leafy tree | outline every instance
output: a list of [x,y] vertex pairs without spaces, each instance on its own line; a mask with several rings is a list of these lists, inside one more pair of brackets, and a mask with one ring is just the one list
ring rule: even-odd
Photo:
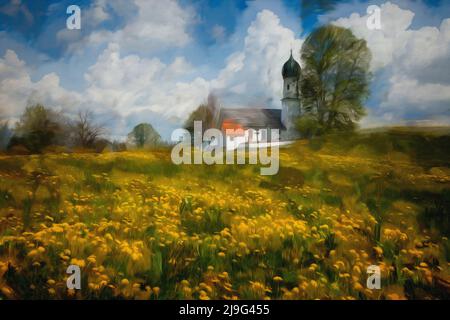
[[28,150],[34,153],[40,153],[44,148],[53,144],[60,144],[64,135],[65,126],[64,119],[58,114],[40,104],[37,104],[32,106],[27,107],[16,126],[14,130],[14,135],[9,144],[9,147],[20,144],[24,145]]
[[161,137],[151,124],[147,123],[141,123],[134,127],[132,131],[128,135],[128,140],[135,144],[138,148],[142,148],[145,146],[156,146],[162,143]]
[[343,130],[354,129],[358,120],[365,114],[364,102],[369,94],[369,84],[371,75],[369,71],[371,56],[370,50],[367,48],[366,41],[355,37],[349,29],[328,25],[319,28],[312,32],[303,45],[301,52],[302,59],[304,63],[302,74],[301,86],[303,107],[306,114],[317,122],[315,127],[320,131],[329,131],[334,129]]
[[306,114],[306,115],[299,117],[297,121],[297,127],[298,131],[302,134],[302,136],[306,138],[310,138],[319,134],[323,131],[323,129],[317,121],[316,117],[310,114]]
[[214,95],[210,94],[206,102],[198,106],[198,108],[191,113],[184,126],[188,131],[193,132],[194,128],[194,121],[202,121],[202,130],[204,131],[210,128],[214,127],[215,116],[219,108],[218,99]]

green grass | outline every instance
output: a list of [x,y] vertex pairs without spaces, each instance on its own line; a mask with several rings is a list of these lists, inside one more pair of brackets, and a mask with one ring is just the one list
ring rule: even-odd
[[[364,299],[388,298],[392,293],[409,298],[444,298],[447,293],[433,284],[437,277],[449,277],[449,202],[450,178],[448,136],[441,132],[425,132],[391,129],[351,135],[332,135],[298,143],[280,150],[280,170],[276,176],[260,176],[260,165],[186,165],[176,166],[170,160],[170,150],[97,154],[48,155],[0,158],[0,288],[9,288],[17,297],[35,299],[59,298],[98,299],[146,297],[153,299],[198,298],[205,293],[211,298],[331,299],[349,297]],[[73,297],[64,289],[65,267],[73,259],[84,261],[83,290]],[[383,272],[383,290],[375,295],[365,291],[365,267],[380,263],[393,268]],[[155,293],[144,295],[147,286],[158,289]],[[5,291],[0,291],[0,299],[10,298]],[[40,287],[32,292],[30,286]],[[183,289],[187,280],[189,287]]]

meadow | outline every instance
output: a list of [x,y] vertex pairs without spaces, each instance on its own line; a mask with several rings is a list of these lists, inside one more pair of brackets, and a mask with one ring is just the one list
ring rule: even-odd
[[[418,132],[404,129],[393,129],[387,132],[368,132],[355,135],[330,136],[299,142],[288,148],[280,149],[280,172],[273,176],[260,176],[258,165],[173,165],[170,159],[170,150],[131,151],[112,153],[61,153],[20,156],[0,155],[0,299],[411,299],[448,299],[450,295],[450,212],[450,135],[437,131]],[[66,289],[67,267],[72,264],[80,265],[82,273],[82,290]],[[368,265],[380,265],[382,278],[380,291],[366,288]]]

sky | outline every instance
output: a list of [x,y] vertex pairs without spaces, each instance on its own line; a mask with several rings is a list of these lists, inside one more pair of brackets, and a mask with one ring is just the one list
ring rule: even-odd
[[[280,108],[282,88],[281,68],[292,50],[295,58],[300,62],[300,49],[305,39],[315,27],[329,23],[348,28],[358,37],[366,40],[373,57],[370,69],[372,73],[371,94],[366,104],[368,115],[361,120],[362,127],[415,123],[431,125],[450,124],[450,2],[434,0],[362,1],[332,1],[331,8],[308,7],[306,1],[292,0],[165,0],[96,0],[68,1],[0,0],[0,120],[17,121],[26,106],[39,102],[72,118],[80,109],[94,111],[96,121],[106,127],[109,137],[123,140],[135,125],[142,122],[151,123],[166,140],[172,131],[181,126],[190,113],[212,93],[218,97],[222,107]],[[73,4],[81,7],[81,30],[70,30],[66,28],[67,7]],[[381,10],[381,30],[368,30],[366,23],[368,18],[367,7],[376,4]]]

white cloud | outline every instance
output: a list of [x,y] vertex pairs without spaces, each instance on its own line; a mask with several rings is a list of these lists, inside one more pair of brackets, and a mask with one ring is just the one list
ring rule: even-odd
[[[82,10],[81,22],[82,22],[81,26],[82,30],[91,30],[111,18],[111,16],[107,8],[108,4],[106,0],[94,0],[91,4],[87,9]],[[68,46],[73,49],[76,48],[80,49],[84,45],[83,36],[83,32],[80,30],[70,30],[66,28],[63,28],[56,33],[56,39],[71,45]],[[51,9],[53,11],[57,9]]]
[[84,15],[84,18],[89,25],[92,26],[96,26],[101,23],[109,19],[110,19],[110,14],[106,11],[107,1],[105,0],[94,0],[90,7]]
[[[182,47],[188,44],[192,39],[189,33],[190,26],[196,22],[196,14],[190,7],[182,8],[176,0],[161,1],[157,0],[132,0],[128,1],[120,0],[97,0],[87,11],[83,21],[87,21],[87,26],[78,33],[71,30],[61,29],[57,36],[59,40],[68,40],[68,47],[70,52],[85,49],[92,46],[97,47],[111,43],[119,43],[130,52],[145,52],[173,47]],[[113,15],[118,15],[124,19],[124,26],[114,31],[92,28],[107,20]],[[82,32],[87,32],[82,36]]]
[[[373,57],[371,68],[376,74],[384,76],[378,78],[378,82],[384,78],[388,78],[387,88],[380,106],[372,114],[372,120],[378,116],[380,121],[393,122],[399,121],[410,113],[416,113],[421,117],[430,117],[438,114],[445,115],[450,114],[450,74],[449,70],[450,52],[450,19],[444,19],[439,27],[424,26],[416,29],[411,28],[415,13],[407,9],[403,9],[393,3],[387,2],[381,6],[381,30],[369,30],[366,25],[367,17],[354,13],[347,18],[337,19],[334,24],[351,29],[356,36],[365,39],[372,53]],[[381,91],[374,94],[383,94]]]
[[366,23],[369,15],[360,16],[358,13],[353,13],[347,18],[340,18],[333,22],[336,25],[351,29],[356,36],[366,40],[373,54],[372,65],[372,69],[375,71],[388,65],[393,62],[396,57],[404,52],[405,46],[411,38],[411,31],[407,31],[411,24],[415,13],[408,10],[403,10],[394,4],[388,2],[381,6],[381,30],[372,30],[368,29]]
[[[450,85],[445,85],[433,83],[420,83],[415,79],[403,76],[395,75],[391,79],[391,86],[388,98],[389,101],[395,104],[399,104],[403,103],[410,104],[417,104],[419,109],[420,108],[424,110],[428,108],[428,103],[433,102],[450,102]],[[449,104],[446,108],[450,108]]]
[[27,105],[38,102],[43,103],[57,110],[63,109],[69,113],[80,102],[80,94],[66,90],[60,86],[59,78],[54,72],[46,75],[37,81],[32,81],[24,61],[20,60],[15,52],[11,50],[7,50],[3,58],[0,58],[0,105],[2,116],[16,119],[22,112]]
[[243,106],[252,105],[259,107],[280,107],[283,80],[281,74],[282,65],[289,57],[290,48],[295,55],[300,50],[303,40],[296,38],[294,32],[281,24],[278,16],[269,10],[262,10],[257,14],[256,18],[248,27],[243,49],[235,52],[228,58],[226,66],[212,82],[212,87],[224,98],[234,104]]
[[183,57],[178,57],[169,65],[164,64],[158,58],[147,59],[134,55],[121,56],[119,44],[110,44],[106,50],[99,56],[96,64],[90,67],[85,76],[88,86],[85,97],[95,105],[108,109],[112,109],[124,116],[136,111],[147,110],[161,114],[167,118],[174,117],[182,119],[195,107],[202,102],[209,90],[209,83],[201,78],[197,78],[190,82],[181,82],[176,79],[190,72],[190,67]]
[[294,52],[298,52],[301,46],[302,40],[296,39],[294,33],[281,25],[278,17],[272,11],[264,10],[259,13],[254,21],[248,28],[243,49],[232,54],[227,60],[226,66],[221,70],[216,78],[209,81],[201,77],[197,77],[189,81],[180,81],[179,79],[193,74],[195,70],[183,57],[177,57],[169,64],[165,64],[157,58],[142,58],[137,55],[122,55],[123,44],[111,43],[99,56],[96,62],[84,76],[88,87],[84,95],[91,104],[106,109],[112,109],[125,117],[144,110],[162,115],[165,119],[177,119],[180,123],[185,120],[191,111],[204,101],[210,90],[216,91],[226,102],[237,103],[241,106],[254,103],[261,103],[260,107],[278,106],[282,87],[281,67],[288,57],[291,46]]
[[[110,44],[98,58],[96,63],[85,73],[86,90],[78,93],[61,88],[59,76],[52,72],[45,75],[37,81],[32,81],[29,70],[24,61],[20,60],[14,51],[8,50],[3,58],[0,58],[0,103],[2,116],[6,118],[17,119],[23,111],[26,106],[32,103],[41,103],[56,110],[63,110],[68,114],[74,114],[81,108],[89,108],[99,115],[125,118],[136,112],[143,114],[148,113],[149,117],[140,117],[147,121],[151,121],[152,116],[158,116],[158,121],[176,121],[180,124],[190,112],[204,100],[209,91],[209,82],[201,78],[196,78],[189,82],[182,82],[177,79],[191,71],[191,67],[183,57],[178,57],[170,64],[166,65],[156,58],[150,59],[141,58],[136,55],[121,56],[119,44]],[[110,128],[114,131],[118,128]]]

